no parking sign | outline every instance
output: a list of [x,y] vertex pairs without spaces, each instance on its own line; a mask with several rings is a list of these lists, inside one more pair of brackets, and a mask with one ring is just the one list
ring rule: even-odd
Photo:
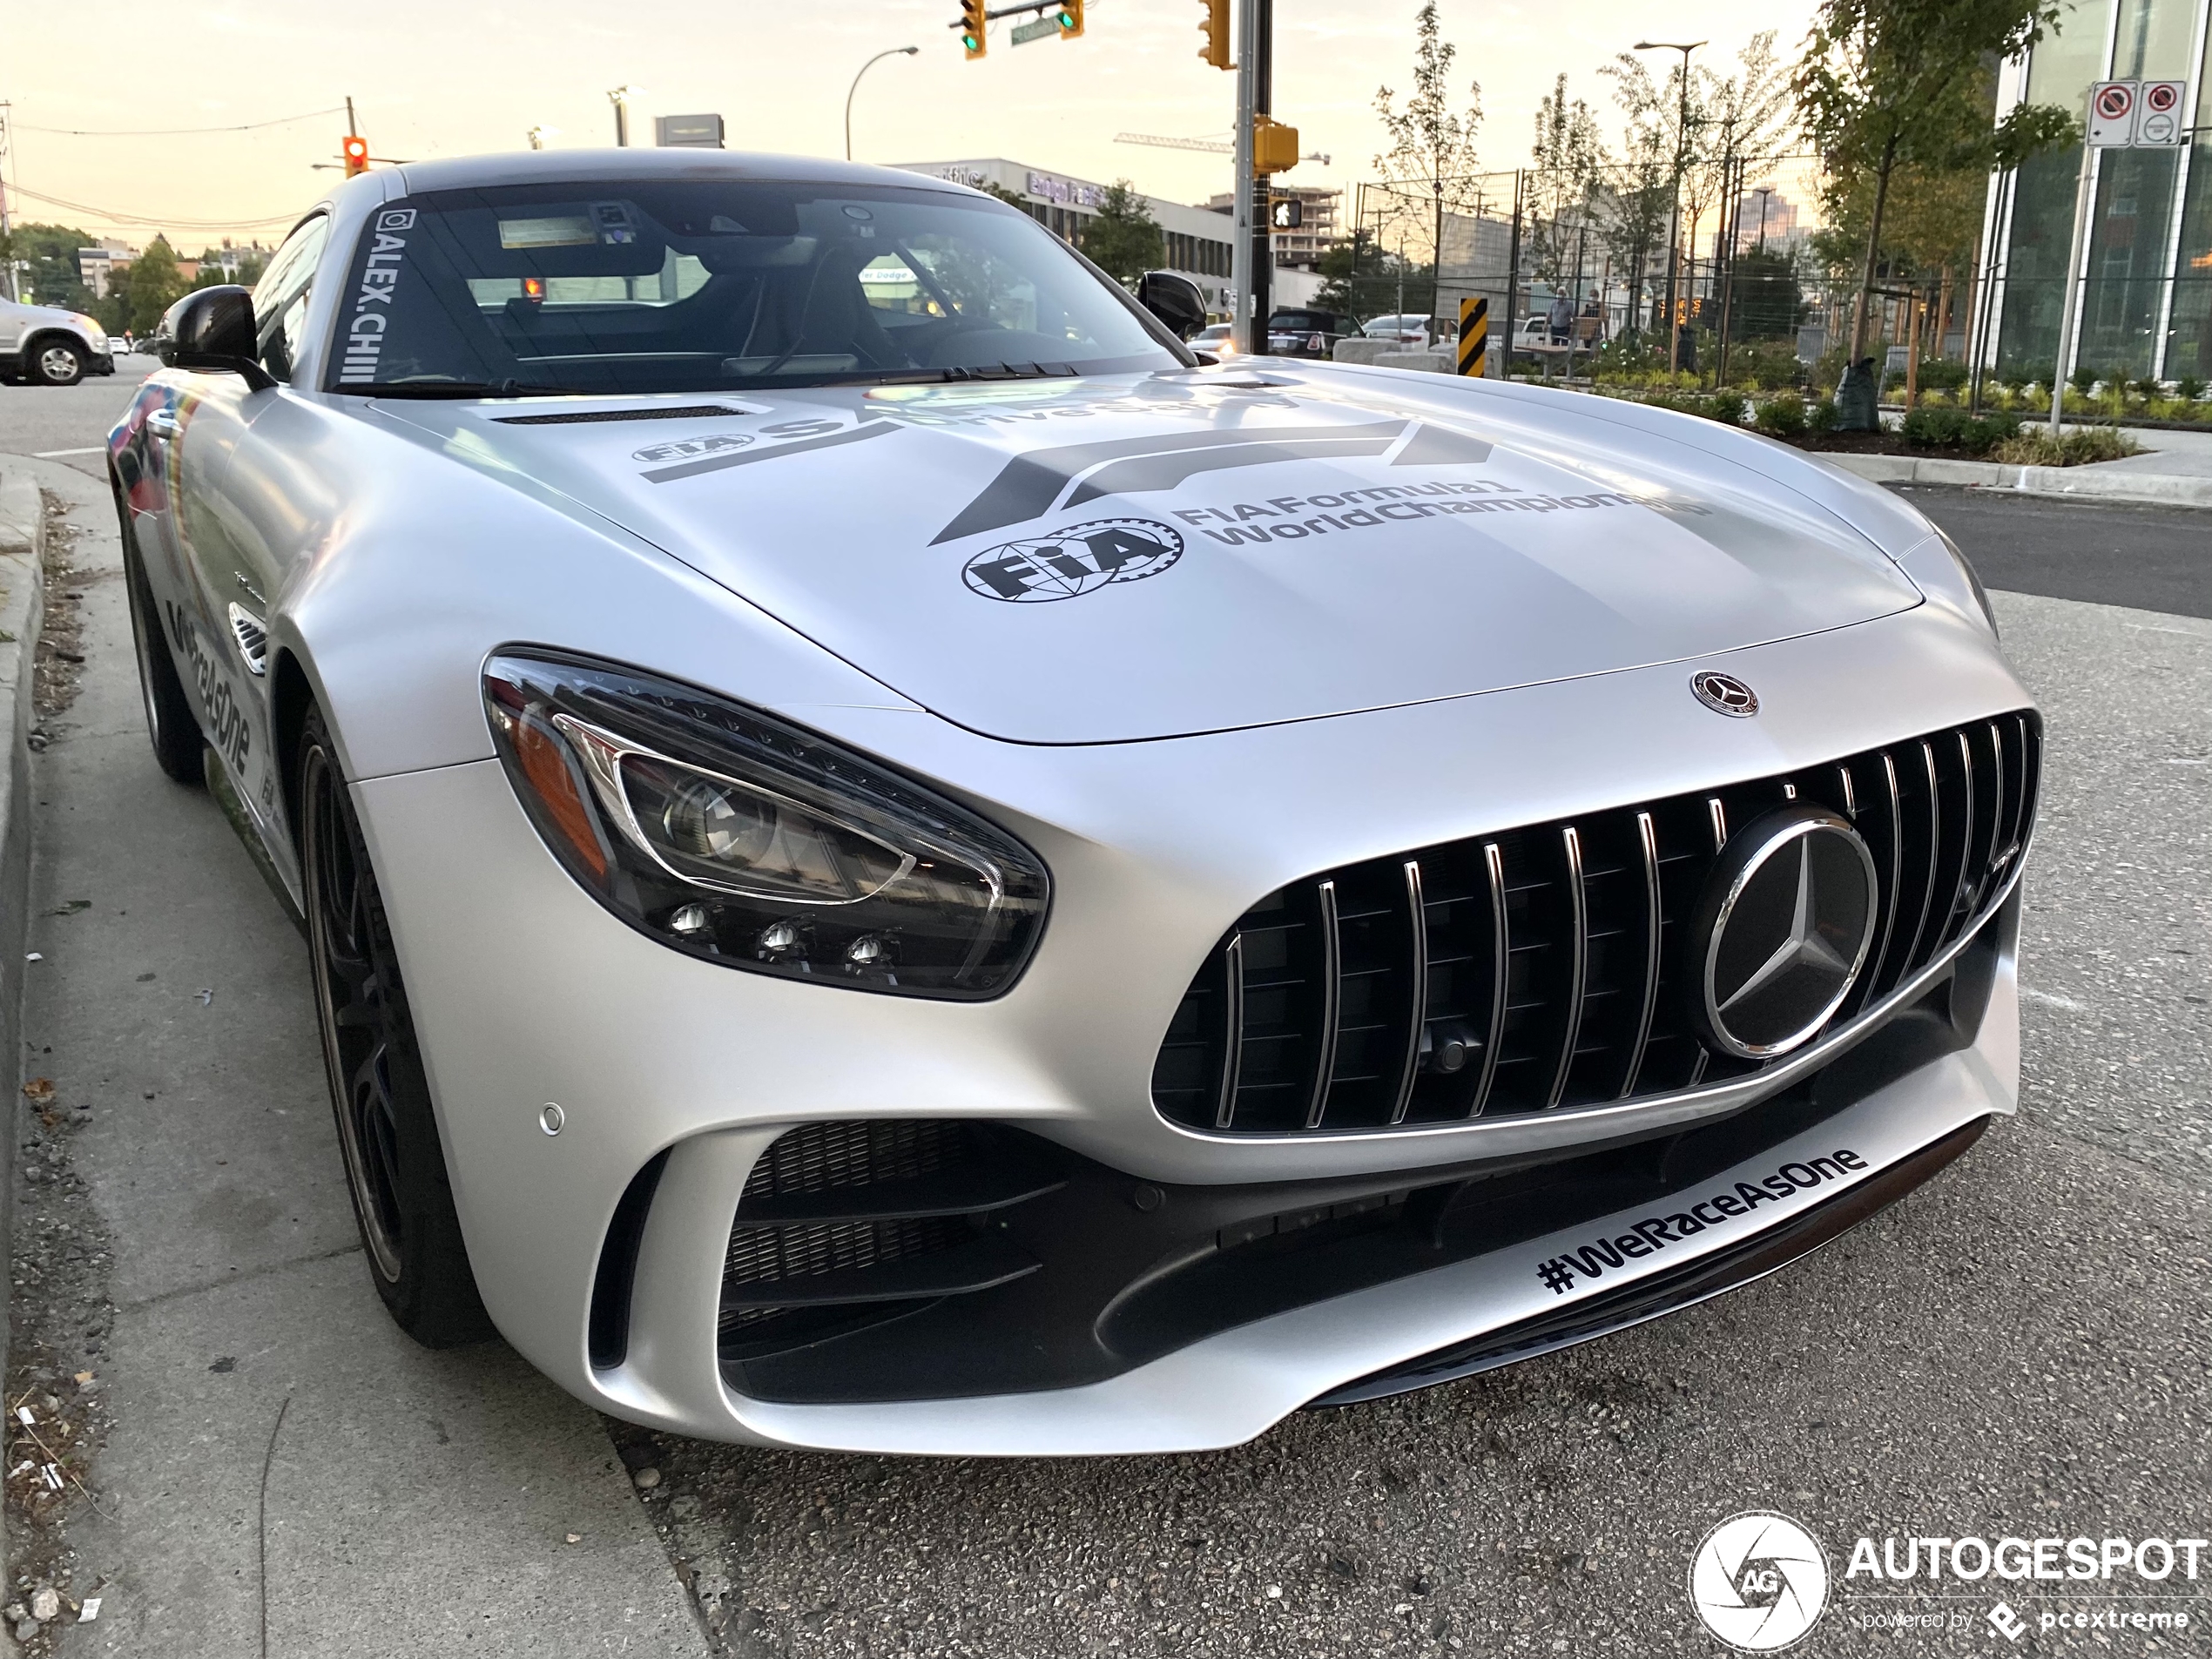
[[2087,136],[2090,147],[2176,147],[2185,141],[2187,132],[2182,113],[2186,91],[2186,82],[2119,80],[2094,83],[2090,90]]

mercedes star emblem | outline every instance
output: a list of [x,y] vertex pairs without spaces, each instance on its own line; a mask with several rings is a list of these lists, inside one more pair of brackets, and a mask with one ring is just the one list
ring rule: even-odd
[[1845,819],[1823,808],[1801,804],[1767,813],[1731,838],[1708,880],[1689,933],[1697,1022],[1708,1041],[1735,1057],[1764,1060],[1788,1054],[1811,1040],[1841,1006],[1865,963],[1878,913],[1877,876],[1867,846]]
[[1702,671],[1691,676],[1690,687],[1696,698],[1710,710],[1734,718],[1747,718],[1757,714],[1760,706],[1757,696],[1745,682],[1733,676],[1715,671]]

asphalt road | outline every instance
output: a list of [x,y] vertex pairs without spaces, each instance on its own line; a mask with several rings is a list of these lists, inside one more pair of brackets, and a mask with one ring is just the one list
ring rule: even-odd
[[[1774,1507],[1810,1526],[1838,1573],[1858,1534],[2206,1535],[2212,1491],[2212,518],[1915,490],[1912,498],[1983,563],[2015,658],[2049,714],[2048,793],[2028,894],[2024,1110],[1932,1184],[1806,1263],[1731,1297],[1594,1345],[1394,1402],[1298,1416],[1250,1447],[1205,1456],[1071,1463],[853,1460],[717,1447],[605,1426],[622,1461],[658,1474],[634,1508],[726,1653],[743,1655],[1393,1655],[1718,1653],[1691,1619],[1682,1588],[1691,1548],[1723,1515]],[[162,786],[133,722],[131,663],[111,617],[87,634],[81,710],[40,759],[39,910],[91,894],[92,909],[37,921],[52,983],[32,999],[28,1040],[98,1125],[72,1149],[112,1246],[114,1426],[95,1487],[164,1524],[131,1534],[85,1521],[84,1572],[110,1572],[139,1649],[224,1650],[251,1610],[252,1480],[278,1399],[302,1376],[323,1460],[278,1464],[280,1652],[318,1651],[315,1596],[341,1609],[352,1651],[456,1651],[467,1631],[421,1603],[494,1590],[509,1635],[568,1561],[558,1516],[584,1513],[623,1572],[639,1563],[588,1446],[501,1353],[426,1356],[367,1333],[351,1400],[337,1336],[379,1318],[347,1239],[293,942],[206,801]],[[2191,1651],[2196,1635],[2102,1640],[2033,1630],[2053,1587],[2005,1586],[2032,1631],[2010,1648],[1979,1622],[1996,1591],[1948,1601],[1875,1602],[1862,1580],[1798,1652]],[[0,388],[0,449],[52,450],[93,443],[128,390],[115,381],[60,393]],[[544,1655],[602,1651],[617,1618],[548,1599],[535,1634]],[[1877,1636],[1851,1618],[1897,1608],[1963,1610],[1964,1629]],[[184,995],[150,1019],[133,951]],[[175,1089],[177,1117],[165,1128],[138,1097]],[[120,1648],[70,1627],[64,1655]],[[193,1292],[227,1335],[174,1312]],[[220,1030],[193,1036],[185,1023],[230,1008]],[[253,1410],[224,1393],[242,1375]]]

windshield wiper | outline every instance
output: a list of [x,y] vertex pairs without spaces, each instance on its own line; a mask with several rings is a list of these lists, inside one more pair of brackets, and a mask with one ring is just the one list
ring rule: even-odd
[[583,388],[543,385],[510,379],[498,383],[462,381],[438,381],[342,383],[333,389],[344,395],[403,398],[445,399],[557,395],[628,395],[622,391],[596,392]]
[[1033,362],[1018,364],[1002,362],[994,367],[948,368],[940,371],[942,379],[948,381],[995,381],[1039,378],[1078,378],[1077,371],[1070,365]]

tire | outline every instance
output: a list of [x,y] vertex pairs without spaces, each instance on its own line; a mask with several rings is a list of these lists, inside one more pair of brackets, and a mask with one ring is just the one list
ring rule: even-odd
[[26,365],[35,382],[57,388],[77,384],[85,374],[87,354],[83,347],[65,336],[46,336],[34,341],[24,354]]
[[340,765],[320,710],[309,710],[297,749],[301,859],[316,1010],[344,1167],[372,1282],[397,1325],[426,1347],[444,1348],[476,1341],[494,1333],[477,1291],[456,1214],[426,1076],[379,887]]
[[205,738],[189,705],[170,651],[125,507],[118,496],[129,608],[147,728],[158,763],[165,775],[180,785],[197,786],[204,783]]

